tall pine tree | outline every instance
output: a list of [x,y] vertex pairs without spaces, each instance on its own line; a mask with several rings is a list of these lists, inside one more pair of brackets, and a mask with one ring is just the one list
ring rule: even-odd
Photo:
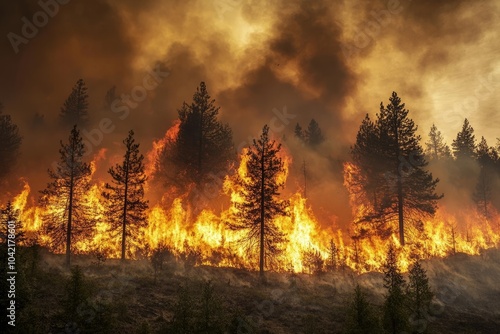
[[475,158],[476,145],[475,142],[474,130],[466,117],[463,124],[462,129],[457,135],[455,141],[454,139],[452,145],[454,157],[458,160],[462,160],[467,159],[471,160]]
[[83,79],[79,79],[73,88],[72,91],[64,103],[60,113],[61,120],[65,125],[70,126],[78,125],[79,127],[83,126],[87,124],[89,120],[88,113],[88,99],[87,88]]
[[118,233],[121,237],[121,258],[123,262],[126,259],[127,239],[132,237],[132,241],[136,241],[140,228],[146,225],[146,216],[145,212],[148,207],[148,203],[144,198],[144,185],[147,179],[144,170],[144,156],[139,153],[139,144],[135,142],[134,136],[134,132],[130,131],[127,137],[123,142],[126,149],[123,162],[109,169],[108,171],[112,178],[112,184],[105,184],[106,191],[102,193],[107,202],[107,216],[111,224],[111,228],[113,232]]
[[214,178],[223,178],[235,156],[235,152],[232,140],[232,132],[228,125],[220,122],[218,116],[220,108],[215,105],[215,100],[210,97],[205,83],[201,82],[190,104],[184,103],[178,113],[180,122],[179,129],[176,139],[164,147],[157,162],[158,170],[156,176],[163,180],[167,186],[174,185],[184,191],[193,185],[203,188],[208,184],[214,182]]
[[284,163],[278,155],[282,146],[269,138],[269,128],[266,124],[259,139],[253,141],[253,145],[247,150],[247,174],[245,178],[238,177],[236,182],[241,188],[244,201],[235,203],[237,211],[236,221],[231,223],[229,227],[234,230],[243,230],[247,233],[242,241],[246,243],[249,250],[253,251],[256,247],[259,252],[259,270],[262,278],[267,261],[279,252],[278,246],[284,240],[284,236],[272,220],[279,215],[286,215],[288,202],[278,199],[279,189],[284,187],[284,183],[278,177],[284,173]]
[[65,145],[61,140],[60,159],[55,170],[49,169],[48,172],[49,176],[52,180],[42,192],[40,200],[41,205],[49,209],[43,218],[47,234],[51,237],[51,243],[53,248],[58,248],[65,243],[66,247],[66,263],[69,268],[70,263],[71,247],[74,242],[87,236],[92,233],[93,219],[88,212],[88,208],[82,196],[90,189],[90,180],[91,172],[90,165],[84,162],[83,158],[85,151],[84,145],[78,129],[74,125],[69,137],[69,142]]
[[371,208],[364,217],[366,221],[377,222],[377,228],[385,235],[384,229],[392,227],[391,223],[397,220],[401,245],[405,245],[405,229],[409,222],[412,227],[422,228],[420,217],[434,215],[437,205],[437,200],[443,197],[434,193],[439,179],[433,179],[432,174],[425,169],[427,165],[420,142],[420,136],[416,135],[417,127],[408,116],[409,112],[394,91],[385,107],[382,102],[376,122],[372,122],[367,115],[364,119],[357,136],[356,143],[352,149],[353,160],[360,173],[354,178],[357,189],[370,203]]

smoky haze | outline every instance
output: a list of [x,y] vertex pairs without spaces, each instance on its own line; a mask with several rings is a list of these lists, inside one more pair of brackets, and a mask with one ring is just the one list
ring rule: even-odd
[[[500,43],[494,32],[498,30],[498,4],[494,1],[376,1],[368,3],[358,1],[276,1],[226,0],[213,4],[202,1],[150,1],[146,2],[109,0],[75,1],[59,6],[59,12],[15,53],[8,37],[2,38],[0,58],[0,100],[24,136],[18,167],[10,178],[10,189],[14,195],[20,188],[19,176],[26,177],[35,191],[43,188],[48,180],[46,169],[58,158],[59,140],[66,141],[70,132],[58,124],[58,114],[77,79],[83,78],[88,86],[90,123],[86,129],[87,133],[96,128],[104,117],[111,120],[114,130],[104,135],[101,144],[92,147],[91,156],[101,153],[96,179],[108,180],[105,172],[122,154],[121,142],[131,128],[135,131],[144,153],[151,149],[153,140],[160,138],[176,118],[183,101],[189,101],[200,81],[205,81],[212,96],[221,107],[220,117],[232,127],[236,146],[243,146],[277,115],[275,110],[290,115],[274,135],[283,140],[294,159],[288,184],[290,191],[301,188],[301,162],[306,161],[309,181],[308,196],[317,214],[326,225],[336,223],[346,226],[350,222],[347,195],[342,185],[342,161],[346,160],[360,122],[366,113],[375,114],[381,101],[385,103],[394,89],[403,98],[424,139],[433,121],[441,129],[449,145],[460,128],[463,118],[468,117],[479,136],[484,135],[493,146],[500,121],[497,110],[500,81],[497,52]],[[106,92],[115,85],[117,95],[130,94],[135,86],[140,86],[159,61],[170,73],[123,119],[105,103]],[[10,31],[21,36],[24,16],[32,23],[34,14],[42,10],[38,1],[3,1],[0,12],[1,33],[6,36]],[[305,128],[313,117],[318,122],[327,141],[312,153],[293,139],[293,128],[298,121]]]

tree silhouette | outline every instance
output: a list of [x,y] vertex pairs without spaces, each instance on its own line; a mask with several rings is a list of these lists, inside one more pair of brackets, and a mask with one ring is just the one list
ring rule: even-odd
[[156,176],[163,180],[167,185],[174,185],[184,190],[193,185],[204,187],[222,174],[226,174],[230,164],[235,159],[235,152],[232,141],[232,132],[228,125],[222,123],[218,120],[219,108],[215,106],[215,100],[210,97],[204,82],[201,82],[195,93],[191,104],[184,103],[178,113],[180,122],[179,129],[176,139],[164,147],[157,162],[158,170]]
[[312,118],[307,128],[305,131],[305,137],[306,135],[308,145],[312,147],[315,147],[319,145],[324,141],[324,137],[318,123],[313,119]]
[[269,138],[269,127],[265,125],[259,140],[254,140],[252,145],[246,153],[248,160],[246,164],[247,172],[246,177],[237,177],[236,182],[241,188],[242,196],[244,201],[234,203],[237,210],[236,221],[229,224],[230,228],[234,230],[246,230],[246,236],[242,241],[246,243],[248,249],[252,252],[258,245],[259,253],[259,269],[262,279],[267,261],[279,252],[278,246],[284,239],[284,235],[272,221],[277,215],[287,215],[288,202],[278,199],[279,189],[284,187],[284,183],[280,180],[279,176],[284,173],[284,163],[278,155],[282,146]]
[[439,179],[433,179],[432,174],[424,169],[427,165],[420,142],[420,136],[416,135],[417,127],[408,116],[409,112],[401,101],[396,92],[393,92],[386,107],[381,103],[376,122],[372,122],[367,115],[363,121],[357,136],[356,143],[352,149],[353,161],[359,170],[359,175],[355,175],[352,182],[355,190],[368,200],[371,208],[362,220],[375,223],[380,234],[386,235],[385,229],[392,229],[390,223],[394,220],[398,220],[399,236],[401,245],[405,244],[405,232],[406,222],[410,222],[412,226],[421,229],[421,217],[434,214],[437,206],[437,200],[443,197],[434,193]]
[[473,194],[473,198],[481,215],[487,219],[491,218],[492,192],[492,185],[496,175],[495,170],[497,164],[499,160],[498,154],[494,148],[488,146],[486,139],[482,137],[480,142],[477,147],[476,154],[478,165],[479,163],[480,170],[474,193]]
[[296,124],[294,131],[294,135],[299,139],[305,144],[312,148],[316,147],[324,141],[324,137],[318,123],[312,118],[306,130],[303,130],[299,123]]
[[66,242],[66,263],[69,268],[70,262],[71,246],[74,241],[89,235],[92,231],[93,221],[88,212],[89,208],[84,201],[83,196],[90,187],[90,180],[91,172],[90,165],[82,160],[85,150],[83,142],[79,132],[76,126],[74,126],[69,137],[69,143],[64,145],[61,140],[60,159],[55,170],[48,169],[49,176],[52,180],[41,193],[40,204],[48,209],[43,218],[47,234],[51,237],[51,243],[53,248],[57,248]]
[[7,201],[6,207],[0,210],[0,224],[1,222],[0,231],[0,243],[6,243],[8,238],[9,232],[9,223],[13,223],[15,234],[15,241],[16,245],[23,243],[26,239],[25,233],[22,222],[20,221],[19,214],[20,216],[19,210],[14,208],[11,201]]
[[18,157],[19,151],[20,145],[21,147],[22,138],[19,133],[19,129],[17,125],[12,122],[10,115],[3,114],[3,107],[1,103],[0,104],[0,176],[0,182],[4,179],[12,169],[16,162]]
[[463,124],[462,129],[457,135],[455,140],[453,140],[452,146],[454,155],[457,160],[470,159],[474,159],[475,157],[476,144],[475,143],[474,129],[472,127],[469,123],[468,119],[466,118]]
[[107,201],[107,216],[111,224],[111,231],[121,234],[121,257],[122,261],[126,259],[127,239],[129,237],[135,240],[139,234],[139,228],[146,225],[146,216],[145,212],[148,208],[148,204],[144,197],[144,185],[147,179],[144,170],[144,156],[139,154],[139,144],[135,143],[134,132],[130,131],[127,137],[123,142],[126,148],[123,162],[109,169],[108,173],[112,176],[112,184],[105,184],[106,191],[103,192],[103,196]]
[[429,140],[426,144],[426,149],[425,154],[432,160],[437,160],[445,158],[451,158],[451,153],[450,149],[446,144],[441,133],[434,124],[433,124],[430,130],[429,135]]
[[[425,269],[423,269],[419,261],[417,259],[410,269],[409,274],[409,283],[407,289],[407,296],[409,308],[410,308],[412,323],[417,326],[421,326],[426,323],[426,319],[433,296],[433,294],[430,288],[427,275]],[[418,328],[418,332],[422,332],[422,328]]]
[[304,132],[302,128],[299,123],[297,123],[294,129],[294,133],[295,137],[301,140],[302,141],[304,141]]
[[383,326],[386,331],[393,334],[398,334],[408,329],[408,315],[406,311],[406,297],[404,293],[405,281],[399,269],[396,250],[394,244],[390,243],[385,261],[383,265],[384,281],[384,286],[387,290],[383,307]]
[[87,124],[89,120],[88,113],[88,99],[87,88],[83,79],[79,79],[76,83],[72,90],[72,91],[64,103],[60,113],[61,120],[65,125],[70,126],[77,125],[81,127],[82,126]]
[[366,295],[362,291],[358,283],[355,288],[354,294],[348,311],[348,315],[346,323],[346,334],[371,334],[382,333],[379,321],[376,316],[375,312],[370,304],[367,300]]

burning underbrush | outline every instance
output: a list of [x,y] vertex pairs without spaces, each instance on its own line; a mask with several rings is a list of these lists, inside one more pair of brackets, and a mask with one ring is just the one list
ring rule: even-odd
[[[228,224],[234,217],[237,203],[242,201],[241,191],[229,175],[222,180],[224,193],[218,196],[229,198],[225,208],[214,210],[207,206],[200,208],[193,206],[187,194],[165,201],[159,201],[147,210],[147,227],[141,228],[138,241],[129,245],[128,252],[131,258],[151,257],[157,250],[166,249],[176,259],[188,259],[196,265],[253,269],[258,265],[256,256],[239,242],[242,232],[229,229]],[[301,273],[314,273],[342,268],[349,268],[361,273],[380,270],[388,243],[398,243],[395,233],[385,236],[365,232],[371,228],[369,224],[354,224],[352,230],[345,231],[335,226],[334,222],[318,222],[307,200],[298,192],[289,196],[288,215],[274,218],[274,222],[285,235],[285,241],[278,246],[280,250],[274,259],[266,264],[267,268],[275,271]],[[461,253],[476,255],[489,248],[498,247],[500,242],[499,217],[497,213],[487,220],[483,218],[472,208],[464,208],[463,212],[450,213],[442,206],[434,217],[420,220],[421,229],[408,229],[408,245],[401,250],[399,261],[402,269],[406,270],[414,258],[427,259],[434,257],[442,258],[452,254]],[[85,194],[83,202],[92,210],[92,217],[96,222],[90,238],[73,243],[73,254],[97,254],[103,258],[118,258],[120,254],[120,242],[110,234],[102,196],[104,182],[95,182]],[[51,211],[60,210],[59,215],[65,215],[63,207],[40,207],[35,201],[35,197],[28,182],[24,181],[24,190],[13,200],[13,205],[20,213],[20,218],[31,241],[48,247],[51,243],[50,237],[45,233],[42,217]],[[362,198],[358,198],[354,189],[349,188],[354,221],[366,211]],[[234,173],[246,178],[246,160],[243,152],[240,165]],[[355,172],[355,166],[345,163],[344,171],[347,186],[350,175]],[[280,177],[286,180],[292,159],[284,153],[285,171]],[[54,253],[60,253],[64,249],[54,248]],[[388,221],[388,227],[396,224]],[[167,136],[173,135],[167,131]]]

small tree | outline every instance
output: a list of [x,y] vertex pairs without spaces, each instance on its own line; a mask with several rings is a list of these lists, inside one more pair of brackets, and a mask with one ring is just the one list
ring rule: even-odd
[[435,124],[433,124],[430,130],[429,135],[429,140],[426,144],[426,150],[425,152],[428,157],[430,157],[430,160],[437,160],[445,158],[451,158],[451,153],[450,148],[447,146],[441,133],[437,128]]
[[43,217],[47,234],[51,237],[51,244],[53,248],[58,248],[66,242],[66,265],[70,267],[70,260],[71,248],[73,241],[87,237],[91,234],[94,223],[93,218],[88,213],[89,208],[85,205],[83,197],[90,187],[90,183],[91,169],[88,163],[83,162],[83,157],[85,150],[82,138],[75,124],[71,132],[68,144],[64,144],[61,140],[60,159],[55,170],[48,169],[49,176],[52,180],[41,193],[40,203],[42,206],[51,208]]
[[299,123],[297,123],[294,129],[294,133],[295,137],[301,140],[302,142],[304,139],[304,133],[302,128]]
[[102,193],[107,202],[107,215],[110,222],[112,231],[121,235],[121,258],[123,262],[126,257],[127,241],[127,237],[131,237],[133,241],[138,237],[140,227],[146,226],[146,216],[145,212],[148,207],[148,203],[144,198],[144,185],[147,179],[144,170],[144,156],[139,154],[139,144],[135,143],[134,136],[134,132],[130,131],[128,136],[123,142],[126,148],[123,162],[109,169],[109,173],[113,179],[112,184],[105,184],[106,191]]
[[319,145],[324,142],[324,137],[318,123],[313,119],[312,118],[305,132],[305,136],[307,139],[308,146],[315,147]]
[[191,291],[185,286],[179,288],[176,305],[175,303],[174,307],[174,311],[173,318],[170,325],[170,329],[169,333],[188,334],[194,333],[195,325],[194,320],[195,316],[194,301]]
[[196,333],[213,334],[225,333],[225,329],[227,325],[227,321],[222,299],[217,294],[214,286],[211,281],[203,281],[201,289],[201,293],[199,296],[199,311],[197,317],[196,326],[197,330]]
[[455,140],[453,140],[452,146],[454,155],[457,160],[470,159],[475,159],[475,152],[476,146],[475,141],[474,130],[466,117],[463,124],[462,129],[457,135]]
[[477,206],[478,210],[484,218],[488,219],[491,218],[492,192],[492,184],[495,179],[495,169],[499,159],[496,151],[493,147],[489,147],[485,138],[483,136],[477,147],[476,154],[477,159],[480,169],[478,180],[473,194],[473,198]]
[[346,329],[345,333],[350,334],[371,334],[382,333],[379,320],[376,316],[373,308],[367,300],[358,283],[357,284],[349,307],[346,325]]
[[82,126],[87,124],[89,120],[88,113],[88,99],[87,88],[83,79],[79,79],[73,88],[72,91],[65,102],[62,109],[61,108],[60,116],[63,123],[69,126],[77,125]]
[[79,314],[79,310],[87,303],[91,295],[90,287],[80,267],[76,266],[71,269],[71,275],[65,286],[65,298],[63,302],[65,317],[67,319],[78,323],[81,317],[81,314]]
[[419,260],[417,260],[410,269],[409,274],[409,283],[407,289],[408,304],[410,310],[412,327],[419,327],[414,329],[421,334],[425,328],[427,322],[425,321],[428,313],[429,307],[433,297],[433,294],[430,288],[428,278],[426,272],[422,267]]
[[279,252],[278,246],[284,239],[284,235],[272,221],[277,215],[287,215],[288,202],[278,199],[279,189],[284,187],[284,182],[278,178],[284,173],[284,163],[278,155],[282,146],[269,138],[269,127],[265,124],[260,138],[253,141],[253,145],[246,153],[248,159],[246,164],[247,174],[244,178],[237,177],[236,182],[241,188],[244,201],[234,203],[237,210],[236,220],[228,225],[232,230],[246,230],[246,235],[243,240],[249,250],[253,250],[257,245],[259,250],[259,272],[263,278],[266,259],[270,259]]
[[383,326],[386,331],[393,334],[398,334],[408,329],[408,315],[406,309],[406,297],[404,293],[405,285],[405,281],[399,269],[396,250],[394,244],[391,243],[389,246],[386,259],[383,266],[384,278],[384,286],[387,290],[387,292],[383,308]]
[[10,226],[14,226],[15,234],[15,241],[16,245],[22,244],[26,239],[24,230],[22,222],[19,219],[19,210],[15,209],[10,201],[8,201],[4,209],[0,210],[1,215],[0,238],[0,243],[7,242]]
[[3,114],[3,107],[0,103],[0,170],[0,182],[10,173],[17,160],[22,140],[19,130],[18,126],[12,122],[10,115]]
[[338,249],[333,240],[331,238],[328,250],[327,270],[332,271],[333,271],[337,268],[338,264]]

